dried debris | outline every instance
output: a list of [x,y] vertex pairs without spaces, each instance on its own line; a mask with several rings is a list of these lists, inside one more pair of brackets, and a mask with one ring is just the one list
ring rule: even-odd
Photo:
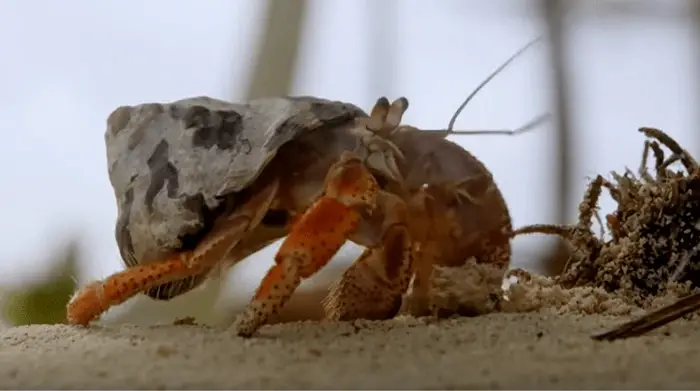
[[[683,295],[700,286],[700,256],[696,247],[700,238],[700,191],[700,181],[695,160],[673,139],[658,129],[643,128],[639,131],[651,139],[645,142],[641,165],[636,176],[629,168],[623,174],[612,172],[612,182],[599,175],[592,181],[579,208],[579,222],[572,226],[536,225],[518,229],[515,234],[545,233],[558,235],[567,239],[574,246],[574,254],[557,280],[563,287],[595,286],[616,294],[643,308],[648,307],[656,297],[669,293]],[[591,222],[597,214],[597,202],[604,188],[617,203],[617,208],[604,219],[610,235],[608,239],[594,233]],[[647,161],[652,151],[655,161],[654,173],[647,170]],[[686,170],[673,170],[669,166],[680,161]],[[671,150],[671,155],[666,158],[662,145]]]

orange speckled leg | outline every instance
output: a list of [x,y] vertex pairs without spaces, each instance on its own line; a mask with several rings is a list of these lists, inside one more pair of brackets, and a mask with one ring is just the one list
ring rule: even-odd
[[120,304],[139,293],[143,291],[169,281],[197,274],[204,268],[191,268],[187,262],[181,259],[169,260],[142,266],[133,267],[113,275],[102,281],[95,281],[81,288],[73,297],[67,306],[67,319],[70,324],[86,325],[106,311],[112,306]]
[[139,293],[165,283],[200,274],[210,269],[213,265],[222,260],[231,249],[241,240],[244,235],[257,226],[262,219],[278,189],[278,182],[275,181],[263,189],[238,211],[219,223],[199,244],[193,251],[179,253],[165,259],[130,268],[112,275],[105,280],[92,282],[79,289],[67,305],[67,319],[70,324],[87,325],[111,307],[122,303]]
[[292,295],[303,279],[308,278],[325,266],[357,228],[360,220],[359,214],[355,209],[366,207],[373,209],[376,202],[378,187],[376,182],[359,158],[352,153],[346,152],[328,173],[325,185],[325,194],[310,207],[295,224],[275,257],[275,262],[260,284],[250,304],[237,320],[237,333],[241,336],[249,337],[271,317],[278,312]]
[[380,238],[378,245],[371,246],[345,271],[340,279],[332,285],[323,303],[326,320],[375,319],[373,320],[393,318],[401,308],[403,294],[407,291],[413,272],[414,254],[412,232],[409,232],[409,216],[407,206],[403,199],[391,193],[381,192],[378,198],[378,208],[380,212],[375,215],[379,218],[372,218],[367,222],[371,225],[381,225]]

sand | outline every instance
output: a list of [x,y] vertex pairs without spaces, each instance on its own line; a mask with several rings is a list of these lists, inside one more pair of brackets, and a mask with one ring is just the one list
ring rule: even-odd
[[69,326],[29,326],[6,329],[0,335],[0,388],[29,389],[116,389],[340,389],[577,388],[654,388],[675,389],[700,387],[700,335],[697,331],[700,321],[679,321],[641,338],[612,342],[594,342],[588,335],[627,318],[598,315],[506,314],[502,313],[469,318],[436,319],[404,317],[382,322],[357,321],[344,323],[299,322],[266,326],[252,339],[238,338],[232,331],[193,325],[133,326],[93,327],[89,329]]

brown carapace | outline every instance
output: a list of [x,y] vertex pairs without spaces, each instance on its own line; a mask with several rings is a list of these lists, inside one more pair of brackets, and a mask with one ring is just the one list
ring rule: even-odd
[[[380,98],[370,114],[320,130],[299,133],[280,148],[245,191],[248,195],[243,203],[217,218],[211,229],[189,250],[175,251],[161,259],[130,267],[103,280],[91,283],[79,290],[68,305],[68,321],[74,324],[87,324],[112,306],[123,302],[141,292],[154,290],[170,282],[196,278],[202,280],[222,266],[233,264],[273,240],[286,235],[272,266],[261,282],[251,302],[237,320],[237,333],[249,337],[286,303],[303,279],[309,278],[328,263],[345,241],[349,240],[368,248],[334,286],[324,304],[330,319],[360,318],[385,319],[396,315],[410,282],[414,280],[410,308],[415,315],[429,312],[427,303],[432,265],[458,266],[472,256],[479,261],[502,265],[504,274],[510,262],[511,221],[506,205],[488,170],[473,156],[462,148],[444,139],[445,134],[432,134],[399,124],[409,102],[402,97],[390,105],[386,98]],[[168,292],[166,299],[185,293],[188,288]]]
[[[536,225],[515,229],[515,234],[545,233],[558,235],[567,239],[573,246],[574,252],[563,272],[557,279],[564,287],[583,286],[598,286],[621,295],[630,302],[643,307],[650,305],[654,298],[665,293],[671,285],[690,291],[700,287],[700,258],[696,246],[700,239],[700,175],[696,161],[672,138],[660,130],[651,128],[641,128],[640,132],[651,139],[645,142],[641,165],[636,175],[628,169],[623,175],[613,172],[613,181],[608,181],[599,175],[594,178],[579,207],[578,224],[571,226]],[[700,308],[700,294],[696,293],[670,305],[604,333],[595,335],[593,339],[608,340],[639,335]],[[604,224],[599,217],[600,226],[605,225],[610,234],[609,239],[596,235],[592,230],[593,217],[597,215],[597,203],[603,189],[607,189],[617,205],[616,209],[606,216]],[[655,174],[647,170],[647,161],[651,151],[655,159]],[[679,161],[686,170],[672,170],[669,166]],[[671,155],[666,158],[662,145],[671,150]]]

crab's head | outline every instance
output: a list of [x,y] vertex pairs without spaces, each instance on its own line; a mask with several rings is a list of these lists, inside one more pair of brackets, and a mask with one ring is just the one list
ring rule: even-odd
[[366,149],[366,157],[365,164],[381,179],[392,182],[403,189],[404,179],[400,167],[404,159],[404,155],[400,148],[392,141],[393,135],[400,126],[403,115],[408,107],[408,100],[402,97],[389,104],[387,97],[381,97],[375,104],[369,117],[360,120],[362,132],[361,137],[362,146]]
[[363,148],[365,149],[365,157],[364,162],[370,171],[378,177],[380,184],[386,183],[388,181],[401,185],[403,184],[403,176],[399,167],[404,158],[404,156],[400,149],[390,141],[372,133],[364,135],[361,139]]

